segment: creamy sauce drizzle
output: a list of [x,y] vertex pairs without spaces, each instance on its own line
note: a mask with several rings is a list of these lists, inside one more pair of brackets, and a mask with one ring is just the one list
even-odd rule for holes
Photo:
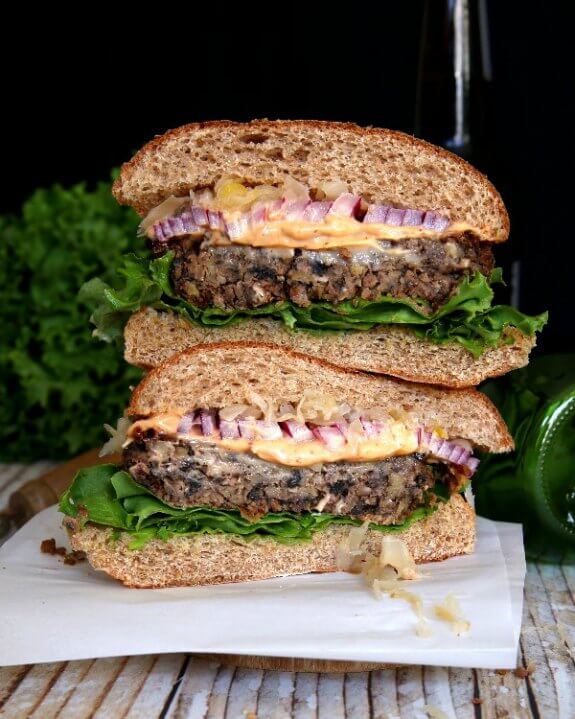
[[331,449],[319,440],[300,442],[285,438],[275,440],[221,439],[215,436],[205,437],[199,433],[190,435],[178,435],[177,430],[181,416],[176,414],[161,414],[134,423],[128,433],[129,440],[150,429],[169,436],[178,437],[213,443],[235,452],[249,452],[262,459],[274,463],[288,466],[303,467],[326,462],[335,462],[339,461],[356,462],[384,460],[389,457],[411,454],[417,450],[418,444],[415,432],[399,422],[390,423],[378,438],[369,439],[364,437],[357,437],[345,442],[340,448]]
[[456,234],[460,234],[467,231],[474,232],[474,228],[465,222],[454,222],[442,232],[417,226],[398,226],[363,223],[351,218],[328,216],[321,224],[302,221],[275,220],[271,219],[267,222],[250,228],[246,233],[230,241],[224,234],[214,233],[213,243],[219,245],[237,244],[258,247],[281,247],[313,250],[366,247],[381,250],[379,240],[399,241],[405,239],[422,239],[438,240]]

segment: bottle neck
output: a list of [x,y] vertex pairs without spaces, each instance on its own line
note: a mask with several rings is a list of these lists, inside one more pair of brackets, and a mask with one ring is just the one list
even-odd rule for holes
[[446,0],[441,3],[434,0],[427,0],[424,7],[416,102],[415,132],[418,136],[445,147],[468,160],[482,151],[488,87],[491,81],[491,62],[486,0]]

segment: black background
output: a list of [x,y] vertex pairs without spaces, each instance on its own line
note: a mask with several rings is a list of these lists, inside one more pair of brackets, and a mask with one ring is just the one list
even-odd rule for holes
[[[237,7],[233,16],[221,6],[179,10],[177,5],[136,10],[127,25],[109,9],[81,7],[83,15],[39,16],[37,10],[24,10],[31,16],[4,28],[2,113],[4,178],[0,210],[17,212],[21,202],[38,186],[103,179],[153,135],[189,121],[224,118],[247,120],[256,117],[348,120],[414,132],[415,102],[423,2],[407,0],[365,6],[332,4],[317,8],[283,4]],[[488,2],[493,63],[493,107],[487,130],[488,150],[473,160],[499,188],[511,216],[511,240],[499,255],[510,281],[510,261],[519,262],[519,296],[521,309],[532,314],[549,308],[551,321],[539,344],[544,351],[575,350],[574,321],[575,275],[570,261],[575,243],[575,224],[573,156],[573,14],[569,3],[492,2]],[[444,3],[430,1],[431,9]]]

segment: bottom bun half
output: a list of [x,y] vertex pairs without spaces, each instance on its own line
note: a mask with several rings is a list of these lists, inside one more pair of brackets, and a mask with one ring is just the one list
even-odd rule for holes
[[[310,542],[286,545],[267,537],[246,542],[235,536],[219,534],[172,537],[169,541],[152,540],[140,550],[129,549],[130,536],[124,532],[117,540],[112,539],[112,529],[89,524],[81,528],[76,520],[66,516],[64,523],[74,549],[85,552],[91,565],[130,587],[141,588],[205,585],[248,581],[308,573],[337,571],[336,554],[338,546],[350,530],[350,526],[332,526],[315,534]],[[417,563],[443,560],[453,556],[472,553],[475,541],[475,516],[473,510],[460,495],[455,495],[431,516],[416,522],[404,531],[392,535],[403,540]],[[378,555],[382,532],[370,530],[365,541],[366,550]]]

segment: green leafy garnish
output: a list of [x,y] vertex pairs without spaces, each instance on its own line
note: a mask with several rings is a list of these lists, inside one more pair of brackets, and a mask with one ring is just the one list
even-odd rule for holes
[[[228,326],[250,317],[272,317],[282,322],[292,330],[336,331],[347,330],[368,330],[380,324],[398,324],[410,327],[417,335],[435,343],[459,342],[477,358],[488,347],[501,343],[506,328],[515,327],[525,334],[531,335],[542,328],[547,320],[547,313],[530,317],[509,306],[491,306],[494,293],[489,284],[501,281],[501,270],[495,270],[489,279],[478,272],[461,282],[455,294],[437,311],[431,312],[426,302],[385,296],[377,301],[355,300],[334,305],[322,302],[314,303],[307,307],[300,307],[288,301],[282,301],[247,310],[225,311],[214,307],[202,309],[175,296],[170,283],[170,269],[174,254],[169,252],[159,258],[151,260],[131,255],[126,257],[120,273],[124,279],[124,286],[115,290],[101,279],[93,279],[82,288],[81,296],[93,309],[92,321],[96,326],[96,334],[109,342],[121,338],[124,325],[130,314],[146,306],[177,312],[192,323],[205,326]],[[505,341],[513,341],[510,336]]]
[[[254,522],[247,521],[237,510],[223,510],[202,506],[196,506],[185,509],[173,507],[160,500],[145,488],[135,482],[128,473],[111,464],[104,464],[81,470],[77,473],[71,486],[62,496],[60,502],[60,512],[73,517],[84,516],[87,521],[129,532],[132,538],[130,548],[140,548],[153,538],[166,540],[175,535],[206,534],[224,533],[240,536],[247,540],[259,537],[272,537],[280,543],[287,544],[310,540],[315,532],[325,529],[332,524],[347,525],[359,525],[363,522],[352,518],[314,512],[294,513],[287,512],[269,513]],[[395,525],[370,525],[371,529],[385,532],[404,531],[414,522],[431,515],[441,503],[448,500],[449,494],[445,486],[439,483],[428,498],[427,504],[415,510],[403,523]]]
[[119,207],[111,194],[109,182],[89,190],[83,183],[67,189],[58,186],[37,191],[24,203],[20,216],[0,216],[0,457],[4,460],[30,461],[35,459],[62,458],[97,445],[103,440],[102,424],[122,415],[129,393],[129,385],[135,383],[140,375],[139,371],[125,364],[116,349],[94,340],[87,319],[90,311],[85,303],[77,298],[78,289],[89,278],[97,274],[111,282],[123,254],[142,246],[136,235],[138,218],[132,210]]

